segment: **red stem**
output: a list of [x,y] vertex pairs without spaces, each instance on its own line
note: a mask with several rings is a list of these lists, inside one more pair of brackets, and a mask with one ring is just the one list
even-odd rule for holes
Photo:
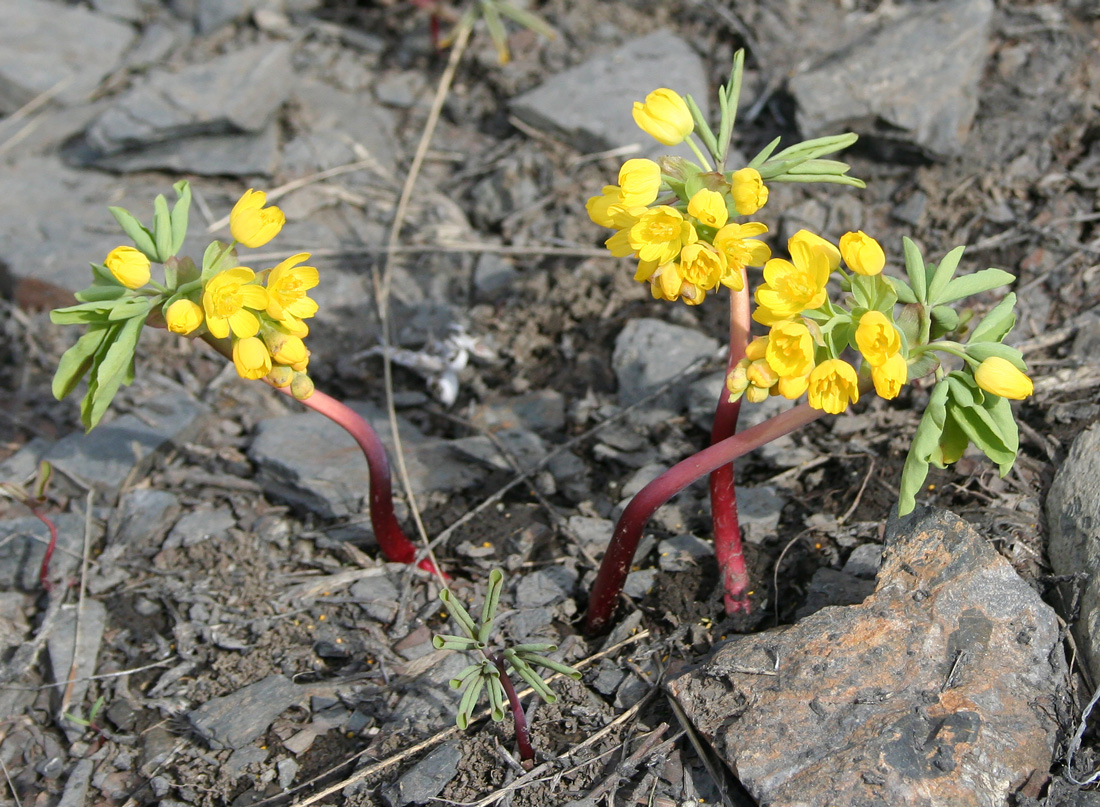
[[[747,613],[750,607],[747,595],[750,582],[743,553],[737,506],[733,463],[728,463],[711,472],[709,483],[715,552],[724,589],[724,602],[726,613],[731,614],[743,610]],[[750,333],[750,310],[746,271],[742,269],[743,287],[741,292],[730,292],[730,336],[727,374],[744,357]],[[736,430],[741,400],[730,403],[728,391],[723,387],[720,393],[712,427],[711,444],[716,444],[733,435]]]
[[652,481],[633,498],[621,515],[591,591],[585,627],[586,633],[592,635],[603,632],[613,616],[622,587],[630,567],[645,524],[657,509],[693,482],[721,467],[728,465],[735,459],[822,416],[824,412],[803,404],[728,438],[680,462]]
[[506,664],[501,656],[494,654],[489,657],[496,665],[500,673],[500,681],[508,698],[514,722],[516,740],[521,758],[525,763],[534,759],[535,755],[530,739],[530,730],[517,693],[513,684],[506,672]]
[[51,537],[46,549],[40,569],[40,583],[44,591],[49,592],[52,590],[52,583],[48,579],[50,563],[55,550],[58,538],[58,534],[57,529],[52,520],[42,514],[34,506],[28,506],[33,515],[39,519],[48,528]]

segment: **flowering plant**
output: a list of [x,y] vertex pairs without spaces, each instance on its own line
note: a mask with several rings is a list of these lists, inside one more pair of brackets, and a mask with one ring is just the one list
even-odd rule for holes
[[[737,52],[730,82],[719,91],[720,127],[716,136],[694,99],[661,87],[633,106],[638,127],[666,146],[687,142],[698,162],[667,156],[657,161],[633,159],[621,166],[617,185],[608,185],[586,204],[591,220],[616,231],[605,243],[613,256],[636,258],[635,280],[649,284],[654,298],[700,305],[709,295],[728,289],[732,316],[726,386],[717,405],[711,447],[671,469],[644,488],[623,512],[592,592],[587,630],[600,631],[609,620],[644,523],[660,505],[700,476],[709,473],[715,548],[724,585],[726,612],[748,609],[748,577],[741,548],[731,459],[824,414],[840,414],[872,389],[883,399],[896,399],[904,385],[934,373],[935,383],[901,475],[899,513],[911,512],[930,463],[942,468],[959,458],[971,442],[997,463],[1003,476],[1011,468],[1019,448],[1018,431],[1009,400],[1026,398],[1033,390],[1020,352],[1003,341],[1015,322],[1011,292],[972,328],[972,311],[952,307],[970,297],[1011,283],[1016,277],[997,268],[956,276],[964,248],[952,249],[938,264],[926,263],[912,240],[903,239],[905,277],[887,276],[887,253],[875,239],[861,231],[844,233],[837,243],[803,229],[789,238],[785,257],[775,256],[761,239],[769,230],[764,222],[735,220],[756,214],[769,202],[769,182],[823,182],[860,187],[865,183],[847,175],[849,165],[822,157],[854,144],[854,133],[810,140],[776,153],[778,138],[744,166],[727,170],[743,67],[743,52]],[[807,404],[735,436],[740,402],[760,403],[775,394],[794,401],[806,396]],[[763,283],[750,293],[747,268],[762,267]],[[768,329],[767,333],[751,339],[751,320]],[[944,366],[945,358],[960,364],[955,370]]]

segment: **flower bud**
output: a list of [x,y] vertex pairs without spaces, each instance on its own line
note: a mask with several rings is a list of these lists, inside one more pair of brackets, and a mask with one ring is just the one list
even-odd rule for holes
[[268,381],[277,388],[284,388],[290,386],[293,380],[295,373],[294,369],[286,365],[280,364],[275,364],[265,378]]
[[731,180],[733,201],[738,215],[752,215],[765,205],[769,197],[769,192],[759,172],[754,168],[746,167],[733,173]]
[[190,334],[201,326],[204,320],[203,307],[191,300],[184,297],[175,301],[170,305],[165,313],[166,328],[171,332],[183,335]]
[[810,246],[812,250],[819,252],[825,255],[828,259],[830,272],[836,271],[840,265],[841,255],[836,245],[824,238],[806,229],[800,229],[789,238],[788,249],[792,243],[801,242]]
[[146,255],[133,247],[127,246],[120,246],[110,251],[103,263],[118,282],[127,288],[136,289],[146,285],[150,279],[150,260]]
[[846,233],[840,240],[840,251],[848,267],[857,274],[871,276],[879,274],[885,266],[885,255],[883,250],[876,240],[861,231]]
[[893,399],[899,394],[901,389],[908,379],[908,365],[900,352],[892,355],[880,365],[872,367],[872,378],[876,392],[881,397],[885,399]]
[[749,386],[744,393],[744,397],[751,403],[761,403],[767,400],[770,396],[770,389],[753,386]]
[[305,400],[312,396],[315,390],[313,383],[309,376],[303,373],[296,373],[291,384],[291,394],[298,400]]
[[694,129],[694,122],[689,109],[683,98],[671,89],[661,88],[648,94],[644,103],[635,102],[633,106],[633,118],[641,129],[664,145],[673,146],[683,142]]
[[302,339],[294,335],[275,330],[265,330],[264,339],[274,361],[286,365],[295,365],[308,359],[309,352],[306,348]]
[[1001,397],[1014,400],[1021,400],[1033,394],[1034,386],[1030,378],[1009,361],[1001,357],[991,356],[983,361],[975,371],[974,375],[978,385],[982,390]]
[[254,380],[262,378],[272,371],[271,357],[263,341],[253,335],[253,337],[239,338],[234,341],[232,357],[239,376],[246,379]]
[[766,359],[760,359],[752,362],[747,371],[747,376],[750,383],[757,387],[764,388],[770,388],[776,384],[779,379],[779,375],[768,363]]
[[230,214],[230,229],[234,240],[249,248],[255,248],[265,245],[279,233],[285,223],[285,216],[277,206],[265,207],[266,197],[265,192],[249,189],[236,203]]

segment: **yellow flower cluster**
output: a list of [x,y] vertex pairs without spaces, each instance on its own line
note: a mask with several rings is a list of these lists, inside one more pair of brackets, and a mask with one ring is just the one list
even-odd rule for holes
[[[314,316],[319,307],[307,294],[320,280],[316,267],[300,265],[309,258],[309,253],[298,253],[257,275],[250,267],[237,266],[223,270],[207,280],[194,299],[183,297],[172,302],[164,313],[168,330],[183,335],[193,334],[204,326],[214,338],[232,338],[232,359],[239,376],[248,379],[264,378],[278,388],[289,387],[296,398],[303,400],[313,393],[313,385],[307,374],[310,353],[303,341],[309,330],[303,320]],[[265,207],[266,197],[262,192],[248,190],[235,205],[230,218],[231,233],[236,242],[249,247],[263,246],[277,235],[286,221],[278,207]]]
[[[750,401],[759,402],[774,394],[793,400],[807,394],[811,406],[836,415],[860,398],[857,369],[833,353],[837,345],[824,340],[818,317],[810,316],[830,306],[825,287],[832,273],[840,271],[841,260],[857,275],[872,276],[883,271],[885,256],[878,242],[861,231],[842,236],[839,247],[817,235],[802,229],[787,241],[791,259],[773,258],[764,265],[764,283],[755,292],[757,307],[752,318],[770,328],[769,334],[751,341],[744,357],[727,376],[727,387],[733,400],[743,395]],[[908,369],[900,332],[886,313],[874,310],[864,312],[852,329],[851,346],[857,348],[869,369],[877,393],[884,398],[896,398],[907,379]]]

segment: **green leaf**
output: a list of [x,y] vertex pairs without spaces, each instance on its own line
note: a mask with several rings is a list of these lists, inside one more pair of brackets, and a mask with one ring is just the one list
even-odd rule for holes
[[461,636],[441,634],[433,635],[432,644],[435,649],[449,649],[463,651],[470,651],[483,649],[486,645],[481,641]]
[[911,286],[902,279],[892,278],[885,278],[894,288],[898,301],[904,304],[913,304],[917,302],[915,294]]
[[169,257],[176,255],[182,247],[187,234],[189,215],[189,210],[192,199],[192,195],[189,182],[182,180],[172,185],[177,195],[177,200],[171,211],[171,244]]
[[[499,569],[493,569],[490,573],[482,614],[482,630],[491,625],[495,617],[503,584],[504,573]],[[487,641],[488,637],[484,637],[481,641]]]
[[156,245],[151,232],[146,228],[131,214],[125,209],[118,207],[108,207],[109,211],[125,233],[133,242],[136,248],[152,261],[158,261]]
[[935,306],[931,312],[931,322],[930,337],[934,340],[954,330],[958,326],[959,320],[959,316],[957,312],[948,306]]
[[111,321],[118,321],[135,317],[145,317],[152,306],[152,299],[145,297],[120,301],[109,311],[108,318]]
[[1019,371],[1027,373],[1027,368],[1020,350],[1014,347],[997,342],[984,341],[976,343],[967,343],[966,348],[966,354],[979,362],[994,356],[1010,361]]
[[927,277],[923,258],[915,243],[907,237],[903,237],[903,246],[905,258],[906,270],[909,280],[909,284],[913,291],[915,302],[922,303],[927,302]]
[[509,2],[497,3],[497,10],[503,15],[510,18],[522,26],[549,39],[555,39],[556,31],[547,23],[539,17]]
[[579,681],[583,674],[569,665],[529,652],[524,652],[521,654],[522,659],[531,665],[540,666],[562,674]]
[[1001,342],[1014,326],[1016,321],[1014,307],[1017,299],[1015,293],[1010,292],[992,309],[985,316],[974,329],[969,338],[969,343],[986,342]]
[[928,300],[930,304],[935,305],[941,302],[940,297],[954,276],[962,256],[965,250],[965,246],[958,246],[945,255],[936,268],[928,286]]
[[477,641],[477,627],[468,612],[461,603],[457,600],[449,589],[443,588],[439,594],[439,599],[445,603],[448,607],[454,620],[470,639]]
[[927,476],[929,460],[934,451],[938,448],[946,417],[946,408],[949,396],[949,388],[946,380],[942,380],[933,388],[928,404],[917,429],[903,468],[900,484],[899,505],[899,515],[905,516],[915,508],[915,497],[922,487]]
[[464,668],[459,672],[457,676],[449,681],[449,686],[454,689],[461,689],[465,683],[471,676],[480,672],[482,668],[482,663],[475,663]]
[[921,353],[916,359],[911,360],[908,364],[908,377],[909,381],[924,377],[935,371],[940,365],[940,360],[930,351]]
[[94,324],[61,357],[52,382],[52,391],[55,398],[61,400],[68,396],[91,367],[94,356],[103,344],[112,327],[106,324]]
[[113,337],[101,361],[97,362],[94,370],[95,386],[89,389],[90,405],[82,408],[82,419],[88,432],[97,425],[130,371],[138,339],[145,322],[145,316],[137,316],[127,320],[118,328],[117,335]]
[[1016,280],[1015,276],[1001,269],[990,268],[970,274],[954,278],[947,285],[938,301],[942,304],[950,303],[980,293],[1010,284]]
[[166,199],[163,194],[158,194],[154,201],[154,223],[153,234],[157,252],[157,261],[162,262],[171,256],[172,236],[172,223]]
[[201,277],[203,284],[220,272],[238,265],[236,253],[229,245],[215,240],[207,248],[204,253]]
[[942,469],[959,459],[964,453],[970,442],[966,434],[958,423],[950,409],[948,409],[946,418],[939,442],[936,449],[932,453],[929,459],[931,463]]
[[875,289],[873,283],[873,278],[857,274],[850,277],[850,290],[858,307],[868,310],[874,309],[875,293]]
[[781,137],[777,137],[766,146],[749,162],[747,167],[759,168],[764,162],[768,160],[781,141]]
[[1007,462],[999,463],[1000,474],[1003,478],[1011,468],[1019,451],[1019,428],[1014,416],[1010,401],[999,396],[989,395],[986,400],[985,410],[1001,436],[1006,450],[1012,454],[1012,459]]
[[691,95],[684,95],[684,99],[690,111],[695,124],[694,133],[698,135],[703,142],[704,146],[712,157],[719,153],[718,143],[716,137],[701,110]]
[[952,400],[961,407],[973,407],[981,404],[984,399],[984,393],[979,389],[972,376],[961,371],[956,371],[951,373],[946,377],[951,393]]
[[913,303],[902,307],[894,320],[895,324],[899,331],[906,340],[908,344],[915,345],[918,341],[920,324],[919,307]]
[[76,299],[82,302],[101,302],[120,299],[129,290],[119,284],[115,285],[109,285],[93,284],[93,285],[75,294]]
[[1015,459],[1016,451],[1008,448],[1005,437],[998,432],[993,419],[982,406],[968,407],[955,405],[952,412],[962,430],[973,443],[978,447],[994,462],[1003,468],[1010,468]]

